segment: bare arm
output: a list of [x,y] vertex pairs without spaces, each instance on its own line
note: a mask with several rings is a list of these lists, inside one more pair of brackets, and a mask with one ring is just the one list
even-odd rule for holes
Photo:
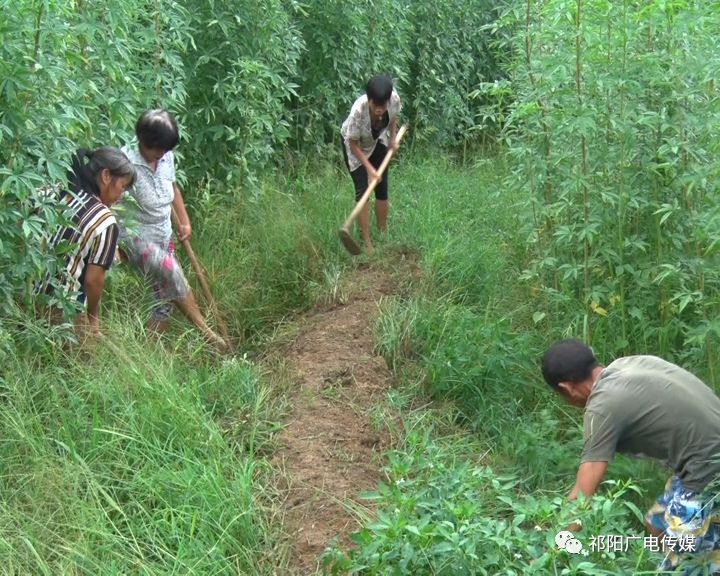
[[396,118],[393,118],[390,123],[390,145],[393,150],[397,150],[398,144],[396,140],[397,134],[397,125]]
[[173,205],[173,210],[177,218],[176,224],[178,237],[181,242],[189,238],[191,234],[191,227],[189,218],[185,206],[182,194],[177,184],[173,183],[174,192]]
[[363,152],[359,144],[359,141],[350,139],[349,144],[351,151],[356,158],[360,161],[367,171],[368,177],[369,182],[378,177],[377,173],[373,166],[370,164],[369,160]]
[[105,280],[105,269],[101,266],[93,264],[89,264],[85,272],[84,283],[83,289],[86,295],[88,324],[91,332],[95,333],[99,332],[99,322],[100,318],[99,314],[100,302]]
[[593,495],[602,481],[608,466],[608,462],[600,461],[589,461],[581,464],[577,472],[576,481],[574,486],[568,495],[568,500],[575,500],[580,492],[588,498]]

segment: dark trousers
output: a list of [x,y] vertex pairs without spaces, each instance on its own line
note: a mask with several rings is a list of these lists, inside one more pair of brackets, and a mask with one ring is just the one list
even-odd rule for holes
[[[355,188],[355,197],[357,203],[367,189],[369,183],[367,171],[362,165],[353,171],[350,170],[346,147],[341,135],[341,145],[346,166],[350,172]],[[386,146],[378,140],[372,154],[368,159],[371,165],[377,170],[382,163],[388,150]],[[374,191],[376,200],[387,200],[388,196],[388,177],[389,169],[386,169]]]

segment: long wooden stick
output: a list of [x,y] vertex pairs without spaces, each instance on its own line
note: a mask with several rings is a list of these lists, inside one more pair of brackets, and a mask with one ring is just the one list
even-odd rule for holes
[[188,239],[184,239],[181,243],[193,267],[205,297],[215,317],[216,321],[224,340],[229,344],[230,342],[227,328],[220,314],[215,300],[211,292],[202,267],[196,257]]
[[[202,290],[207,303],[210,307],[222,336],[228,346],[231,346],[231,343],[226,325],[220,315],[214,298],[207,282],[204,271],[193,250],[188,238],[180,241],[190,261]],[[178,229],[179,220],[173,206],[172,215]]]
[[[384,159],[377,171],[377,177],[370,182],[366,190],[356,204],[353,210],[340,229],[339,234],[344,245],[353,256],[361,253],[360,247],[355,242],[350,234],[350,227],[352,223],[358,216],[369,199],[370,195],[381,180],[384,172],[394,155],[395,149],[391,147],[386,154]],[[395,142],[398,146],[408,128],[405,124],[399,130],[395,138]]]

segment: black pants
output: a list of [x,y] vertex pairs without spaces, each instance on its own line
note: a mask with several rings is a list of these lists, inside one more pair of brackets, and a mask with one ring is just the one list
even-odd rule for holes
[[[367,189],[369,183],[367,171],[363,165],[350,172],[355,188],[355,197],[357,203]],[[371,165],[377,170],[384,159],[388,149],[382,142],[377,141],[375,148],[368,159]],[[389,169],[386,169],[380,181],[374,191],[376,200],[388,200],[388,177]],[[341,135],[341,144],[346,167],[350,170],[346,147]]]

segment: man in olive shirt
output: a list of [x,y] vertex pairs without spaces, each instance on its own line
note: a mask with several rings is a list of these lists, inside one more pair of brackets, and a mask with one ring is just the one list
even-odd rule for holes
[[[584,446],[575,484],[568,497],[573,500],[581,491],[588,498],[596,491],[615,452],[659,459],[675,472],[664,493],[646,516],[647,530],[656,535],[692,537],[694,551],[714,570],[720,570],[720,528],[713,510],[715,492],[708,487],[720,474],[720,400],[713,391],[694,375],[673,364],[653,356],[633,356],[617,359],[605,368],[597,362],[591,349],[580,341],[571,339],[557,342],[544,353],[542,364],[543,377],[570,404],[584,408]],[[675,569],[681,558],[671,553],[660,568]]]

